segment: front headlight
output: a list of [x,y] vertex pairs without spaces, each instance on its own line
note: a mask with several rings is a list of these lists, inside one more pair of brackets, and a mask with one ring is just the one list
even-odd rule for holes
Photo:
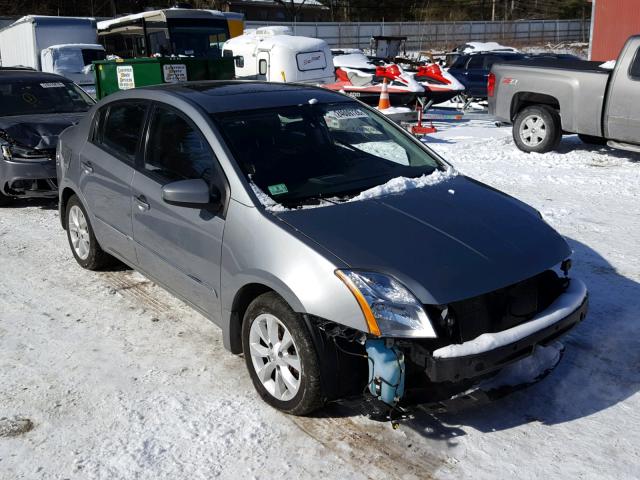
[[3,144],[1,147],[3,156],[6,160],[23,161],[27,161],[42,162],[50,159],[50,155],[48,152],[36,150],[15,145]]
[[336,274],[345,284],[356,298],[362,310],[371,334],[378,336],[411,337],[420,337],[433,338],[437,336],[427,315],[421,304],[411,292],[399,282],[393,278],[379,273],[350,270],[336,270]]

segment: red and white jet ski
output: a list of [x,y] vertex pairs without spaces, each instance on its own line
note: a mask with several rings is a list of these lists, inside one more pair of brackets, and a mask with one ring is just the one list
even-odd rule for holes
[[382,87],[382,83],[385,78],[389,81],[388,90],[392,105],[404,105],[412,103],[419,97],[424,97],[435,104],[444,102],[458,95],[464,90],[464,86],[451,75],[444,71],[436,64],[422,66],[415,72],[404,71],[399,65],[393,64],[376,65],[360,51],[350,51],[345,54],[334,54],[334,64],[336,71],[336,83],[322,85],[332,90],[342,91],[372,105],[377,104]]

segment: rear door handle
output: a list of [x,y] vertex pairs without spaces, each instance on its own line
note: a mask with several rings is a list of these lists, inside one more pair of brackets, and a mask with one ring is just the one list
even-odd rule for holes
[[92,163],[89,161],[82,161],[81,164],[82,167],[85,172],[89,174],[94,172],[94,169]]
[[147,201],[146,197],[144,195],[140,195],[135,197],[135,200],[140,211],[147,211],[150,209],[150,205]]

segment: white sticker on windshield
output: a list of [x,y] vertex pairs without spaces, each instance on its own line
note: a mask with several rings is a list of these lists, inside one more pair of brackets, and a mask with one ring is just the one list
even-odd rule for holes
[[332,110],[327,112],[326,116],[338,119],[343,119],[364,118],[368,118],[368,115],[364,111],[357,109],[341,109],[339,110]]
[[65,87],[64,83],[60,82],[50,82],[46,83],[40,83],[40,86],[43,88],[63,88]]

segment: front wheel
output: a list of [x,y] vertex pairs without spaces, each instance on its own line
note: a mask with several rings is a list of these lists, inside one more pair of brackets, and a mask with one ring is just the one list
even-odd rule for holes
[[0,207],[8,204],[10,200],[10,197],[7,196],[2,193],[2,191],[0,191]]
[[242,330],[242,339],[245,361],[254,386],[263,400],[270,405],[286,413],[297,415],[306,415],[321,407],[323,403],[318,356],[309,332],[301,316],[295,313],[281,297],[272,291],[257,297],[249,306],[244,316]]
[[562,137],[562,133],[560,117],[556,110],[544,105],[528,106],[518,113],[513,124],[513,137],[516,144],[520,150],[529,153],[545,153],[556,149],[560,142]]

